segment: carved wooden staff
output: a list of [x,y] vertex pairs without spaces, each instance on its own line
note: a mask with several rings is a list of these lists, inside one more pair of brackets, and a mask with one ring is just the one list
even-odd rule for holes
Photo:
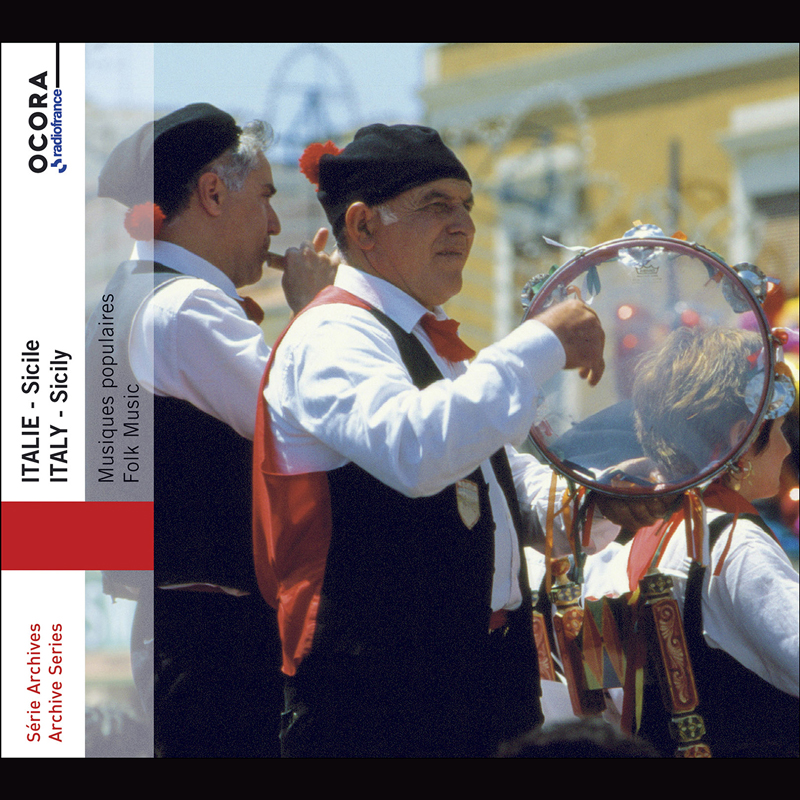
[[640,586],[645,602],[649,644],[652,653],[661,656],[655,660],[662,668],[657,670],[662,699],[670,719],[670,733],[677,744],[676,757],[688,758],[711,757],[710,747],[701,740],[705,733],[704,723],[701,715],[696,712],[698,696],[679,607],[671,592],[673,584],[671,577],[652,569],[640,580]]
[[584,611],[580,604],[581,594],[581,586],[569,580],[567,573],[571,567],[568,556],[552,560],[553,585],[551,591],[551,597],[557,609],[553,619],[554,634],[559,648],[574,713],[579,716],[590,716],[600,714],[606,708],[603,690],[588,690],[582,658],[581,648],[576,640],[581,630]]
[[550,645],[550,640],[544,615],[536,609],[539,599],[539,592],[532,591],[532,604],[534,608],[532,616],[533,635],[536,648],[539,667],[540,680],[559,681]]

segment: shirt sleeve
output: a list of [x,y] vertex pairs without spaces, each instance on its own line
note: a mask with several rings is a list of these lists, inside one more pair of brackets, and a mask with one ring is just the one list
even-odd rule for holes
[[133,326],[130,349],[133,371],[146,387],[155,393],[184,400],[229,425],[241,435],[252,440],[255,427],[256,401],[261,378],[270,352],[260,327],[248,319],[237,302],[203,280],[181,279],[171,283],[156,293],[141,309]]
[[713,565],[707,572],[703,595],[704,632],[709,643],[726,651],[746,667],[760,675],[778,688],[796,697],[799,693],[800,645],[798,640],[800,599],[800,589],[797,572],[780,546],[762,530],[748,521],[740,519],[735,526],[730,547],[718,576],[711,574],[727,543],[729,529],[722,533],[714,549]]
[[[484,348],[459,376],[439,381],[420,391],[413,385],[391,334],[368,311],[341,304],[307,311],[294,324],[278,351],[266,395],[271,410],[278,461],[286,472],[305,472],[353,461],[387,485],[408,496],[432,495],[465,476],[506,443],[521,441],[528,433],[540,396],[540,384],[563,366],[563,350],[545,326],[525,323],[496,345]],[[303,448],[304,437],[315,445]]]
[[[552,494],[553,510],[553,542],[552,557],[556,558],[571,554],[573,549],[564,524],[563,508],[569,497],[567,481],[557,474],[553,482],[553,471],[539,462],[534,456],[518,452],[512,447],[506,447],[523,518],[533,547],[540,552],[545,552],[546,523]],[[619,534],[619,526],[604,518],[599,512],[595,512],[591,528],[591,537],[589,545],[585,550],[588,555],[604,550]]]

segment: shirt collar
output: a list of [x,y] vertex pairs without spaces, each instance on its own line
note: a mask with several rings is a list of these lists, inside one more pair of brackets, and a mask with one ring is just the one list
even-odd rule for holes
[[212,264],[196,254],[176,244],[159,240],[136,241],[131,258],[137,260],[154,261],[186,275],[206,281],[223,291],[227,295],[236,300],[241,299],[235,286],[228,276]]
[[[401,289],[383,279],[342,263],[338,267],[335,285],[350,292],[364,300],[394,321],[406,332],[410,333],[422,317],[430,311]],[[441,319],[447,318],[445,313],[438,305],[434,310],[435,316]]]

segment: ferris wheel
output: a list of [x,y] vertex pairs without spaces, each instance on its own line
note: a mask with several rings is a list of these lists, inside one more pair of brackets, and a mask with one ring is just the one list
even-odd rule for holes
[[312,141],[334,140],[357,126],[359,115],[357,96],[352,82],[343,61],[331,50],[322,44],[306,43],[293,48],[277,66],[269,86],[266,101],[266,116],[276,133],[276,141],[271,152],[271,158],[282,163],[295,163],[305,146]]

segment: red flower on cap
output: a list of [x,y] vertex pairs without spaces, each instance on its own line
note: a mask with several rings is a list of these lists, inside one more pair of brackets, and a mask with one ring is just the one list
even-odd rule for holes
[[133,206],[127,213],[124,222],[126,230],[132,238],[141,241],[149,241],[159,234],[165,215],[158,205],[150,202]]
[[319,189],[319,162],[321,157],[326,154],[337,155],[343,152],[330,140],[323,144],[319,143],[314,143],[307,146],[299,160],[300,170],[308,179],[314,185]]

